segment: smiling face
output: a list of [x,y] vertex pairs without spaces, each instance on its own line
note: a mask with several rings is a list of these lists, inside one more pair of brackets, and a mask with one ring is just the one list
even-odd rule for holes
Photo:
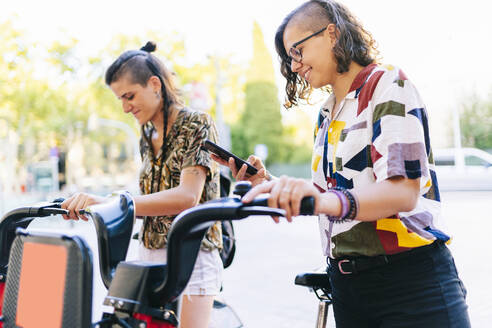
[[[335,31],[335,25],[329,24],[326,30],[319,34],[303,42],[295,47],[302,53],[302,59],[300,63],[293,60],[291,62],[291,70],[307,81],[313,88],[319,88],[329,84],[333,84],[337,75],[337,63],[332,50],[336,42]],[[317,31],[311,31],[301,27],[297,24],[289,24],[285,29],[283,36],[283,42],[286,54],[294,44],[316,32]]]
[[126,74],[116,81],[110,84],[111,89],[118,99],[122,100],[122,106],[125,113],[131,113],[136,118],[140,125],[142,125],[150,121],[157,119],[159,115],[162,115],[162,98],[160,95],[160,81],[156,76],[152,76],[145,87],[137,83],[133,83],[131,78]]

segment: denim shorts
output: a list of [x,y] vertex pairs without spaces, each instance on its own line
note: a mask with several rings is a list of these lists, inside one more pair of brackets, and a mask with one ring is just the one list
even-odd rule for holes
[[[210,251],[200,250],[190,279],[183,293],[185,295],[203,295],[214,296],[219,294],[221,288],[222,282],[223,265],[219,253],[217,249]],[[157,249],[147,249],[140,242],[138,256],[139,260],[165,264],[167,260],[167,248]]]
[[428,251],[412,255],[389,264],[355,274],[344,275],[332,265],[329,269],[333,300],[333,308],[337,328],[371,328],[375,327],[408,328],[418,327],[447,328],[469,328],[470,324],[466,302],[466,290],[458,275],[452,255],[444,244],[440,243]]

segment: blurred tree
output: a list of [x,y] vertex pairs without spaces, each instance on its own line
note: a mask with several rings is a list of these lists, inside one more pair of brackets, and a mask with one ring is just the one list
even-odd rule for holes
[[487,99],[482,99],[477,96],[472,96],[462,105],[462,109],[460,115],[460,121],[463,146],[470,147],[474,147],[482,149],[492,149],[492,92]]
[[292,163],[296,164],[309,162],[311,158],[312,142],[312,123],[309,115],[299,109],[294,112],[289,113],[290,120],[286,117],[282,117],[280,110],[281,106],[278,99],[278,91],[276,85],[272,58],[265,45],[263,35],[259,25],[255,22],[253,26],[253,56],[247,72],[247,81],[245,87],[245,108],[238,122],[233,126],[232,135],[232,150],[244,159],[254,152],[255,144],[266,144],[269,152],[266,162],[269,165],[273,163]]
[[[18,143],[14,145],[16,156],[21,165],[25,159],[22,152],[17,151],[19,145],[25,143],[26,139],[35,138],[46,143],[51,142],[51,147],[66,134],[70,127],[66,122],[80,119],[84,119],[84,113],[73,111],[73,104],[67,96],[69,92],[65,85],[60,85],[53,89],[48,78],[43,79],[36,75],[35,67],[38,62],[35,57],[36,44],[27,42],[23,32],[15,28],[11,21],[7,21],[0,24],[0,29],[4,38],[0,44],[0,102],[0,117],[8,120],[10,129],[18,135]],[[40,138],[48,133],[55,132],[52,138]],[[57,45],[56,50],[61,54],[64,50],[60,49],[61,45]]]
[[[176,80],[179,86],[183,87],[187,84],[198,81],[206,84],[211,99],[215,98],[217,74],[213,59],[217,58],[224,76],[222,90],[223,96],[222,103],[226,121],[230,123],[236,122],[238,115],[238,108],[241,108],[243,82],[241,78],[244,70],[240,64],[236,63],[232,57],[228,55],[205,58],[200,62],[196,63],[187,58],[187,52],[183,37],[176,32],[164,34],[151,31],[147,33],[145,37],[118,35],[109,43],[110,45],[88,60],[90,67],[86,79],[90,81],[89,90],[80,89],[79,101],[87,108],[101,117],[117,119],[135,126],[133,116],[124,114],[118,101],[104,82],[104,73],[106,69],[122,52],[132,49],[137,49],[149,40],[156,42],[157,46],[156,56],[170,69],[176,73]],[[212,101],[210,111],[214,115],[215,109]]]
[[[106,68],[123,52],[130,49],[138,49],[150,39],[157,43],[156,56],[162,60],[166,66],[175,72],[178,86],[194,81],[204,82],[208,86],[211,98],[215,97],[217,79],[216,60],[222,71],[222,106],[226,121],[231,124],[237,121],[238,114],[244,100],[243,89],[243,66],[234,61],[233,56],[216,56],[212,58],[206,58],[200,63],[192,62],[188,59],[183,37],[177,33],[164,34],[151,31],[144,36],[118,35],[105,48],[95,52],[89,57],[80,56],[79,41],[72,37],[61,38],[47,46],[30,42],[23,32],[17,29],[11,21],[0,22],[2,37],[0,45],[0,124],[15,132],[17,136],[14,153],[21,161],[17,166],[24,166],[26,162],[45,160],[50,148],[56,146],[62,151],[68,151],[77,137],[83,147],[94,149],[95,142],[106,150],[117,144],[126,152],[126,148],[120,145],[127,143],[126,135],[101,128],[89,131],[88,120],[91,115],[126,123],[138,134],[139,126],[133,117],[124,113],[120,102],[105,84],[104,75]],[[93,164],[98,162],[98,152],[88,150],[82,161]],[[214,106],[212,102],[210,114],[214,115]]]
[[210,110],[211,115],[215,117],[215,101],[217,94],[218,85],[220,85],[220,97],[224,119],[227,124],[232,125],[236,123],[240,117],[241,111],[244,106],[244,81],[245,69],[241,63],[237,62],[233,56],[227,55],[211,55],[202,62],[193,64],[192,66],[178,66],[174,69],[183,86],[195,82],[201,82],[206,84],[208,88],[208,93],[211,99]]
[[65,41],[58,40],[52,43],[48,50],[50,56],[47,61],[59,69],[61,74],[71,73],[75,73],[80,67],[80,62],[75,54],[76,52],[76,47],[78,43],[77,39],[72,37]]
[[[50,85],[49,79],[40,78],[36,73],[38,61],[36,57],[37,51],[37,44],[33,42],[28,42],[23,31],[16,29],[11,19],[0,23],[0,28],[3,37],[0,49],[0,120],[8,122],[7,131],[10,136],[5,151],[10,154],[7,158],[7,174],[16,182],[7,189],[19,190],[19,176],[25,176],[26,162],[34,162],[47,159],[50,153],[50,148],[57,145],[57,139],[61,140],[63,134],[67,132],[67,127],[65,118],[73,106],[66,96],[68,92],[64,85],[54,88]],[[44,153],[44,159],[35,155],[40,153]]]
[[10,128],[14,130],[18,128],[18,117],[16,116],[10,100],[13,93],[15,93],[18,87],[24,85],[28,79],[26,77],[32,74],[31,66],[28,59],[28,47],[23,40],[23,32],[14,28],[13,24],[11,20],[0,22],[0,30],[2,34],[2,42],[0,42],[0,117],[9,121]]
[[280,104],[278,100],[278,91],[274,81],[274,75],[272,59],[265,44],[263,34],[258,23],[254,22],[253,29],[253,56],[247,74],[247,80],[245,88],[245,108],[238,122],[232,129],[232,150],[241,157],[245,158],[254,153],[254,149],[257,144],[265,144],[268,148],[268,155],[266,163],[280,162],[285,159],[285,149],[283,146],[283,136],[282,119],[280,111]]
[[284,162],[288,163],[299,164],[309,163],[311,160],[313,145],[313,122],[311,117],[306,110],[315,110],[313,109],[305,109],[297,108],[289,111],[289,115],[285,115],[283,122],[284,128],[284,147],[286,148],[285,155],[286,156]]
[[253,56],[250,62],[249,68],[247,72],[247,82],[249,83],[259,81],[265,81],[269,82],[274,83],[275,78],[273,65],[272,58],[266,46],[261,28],[256,21],[253,24]]
[[35,80],[30,80],[23,85],[19,85],[9,96],[8,99],[9,107],[13,109],[14,122],[23,123],[24,126],[19,126],[20,131],[23,136],[36,136],[40,133],[50,131],[57,133],[61,139],[72,126],[68,122],[85,121],[88,117],[87,113],[77,110],[74,103],[65,96],[68,92],[65,86],[62,86],[56,90],[51,88],[46,82]]

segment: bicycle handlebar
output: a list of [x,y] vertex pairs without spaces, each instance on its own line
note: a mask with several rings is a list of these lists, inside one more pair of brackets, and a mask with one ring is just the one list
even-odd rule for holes
[[3,216],[0,222],[0,275],[5,276],[7,269],[8,261],[11,247],[15,236],[15,232],[17,228],[21,228],[25,229],[32,221],[35,217],[45,217],[60,214],[68,214],[68,211],[60,208],[61,202],[44,202],[46,203],[41,203],[28,207],[21,207],[10,211]]
[[[167,274],[164,280],[155,287],[149,294],[150,298],[162,304],[173,300],[181,294],[189,280],[200,248],[201,242],[207,231],[216,221],[231,220],[240,220],[253,215],[285,216],[285,210],[267,207],[268,197],[260,196],[250,203],[245,204],[241,202],[240,198],[224,198],[208,202],[184,211],[176,217],[172,224],[168,237]],[[116,267],[126,256],[135,217],[135,211],[133,199],[128,193],[123,193],[109,202],[91,206],[84,214],[90,216],[96,228],[99,247],[100,271],[103,282],[108,289]],[[6,274],[10,249],[16,235],[15,230],[20,227],[25,229],[35,217],[43,217],[58,214],[68,214],[68,211],[60,208],[61,202],[53,202],[34,206],[18,208],[7,213],[0,221],[0,274]],[[312,215],[314,210],[314,197],[307,197],[301,201],[301,215]]]
[[[174,300],[179,296],[186,286],[190,278],[200,248],[201,242],[209,228],[213,225],[215,221],[232,220],[240,220],[253,215],[285,216],[285,211],[281,209],[266,207],[268,198],[264,196],[260,196],[250,203],[245,204],[238,198],[224,198],[217,200],[211,201],[184,211],[174,219],[168,235],[167,270],[166,278],[152,291],[152,297],[157,303],[164,304]],[[301,203],[301,211],[302,215],[312,215],[314,211],[314,197],[305,197]]]
[[[99,251],[99,261],[101,277],[106,288],[109,288],[117,264],[125,259],[135,218],[135,214],[133,201],[129,193],[123,192],[107,202],[89,207],[87,210],[78,212],[91,217],[96,229]],[[34,218],[43,217],[60,214],[68,214],[70,212],[60,207],[63,199],[59,198],[52,202],[48,203],[42,203],[34,206],[17,208],[4,215],[0,222],[0,276],[6,277],[9,256],[12,244],[16,236],[16,232],[17,228],[26,229]]]

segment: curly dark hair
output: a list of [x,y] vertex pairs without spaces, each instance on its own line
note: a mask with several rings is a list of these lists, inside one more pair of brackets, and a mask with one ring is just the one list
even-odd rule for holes
[[287,80],[285,89],[286,93],[286,99],[284,106],[289,108],[298,104],[299,99],[307,100],[312,91],[310,84],[296,73],[291,71],[291,60],[284,47],[283,36],[285,30],[289,24],[295,24],[306,30],[314,32],[332,23],[336,26],[337,41],[333,50],[334,56],[337,62],[337,73],[343,73],[347,72],[352,61],[362,66],[366,66],[375,62],[379,54],[376,42],[370,33],[363,28],[361,23],[357,19],[344,5],[332,0],[312,0],[303,4],[287,15],[277,30],[275,37],[275,45],[281,65],[281,73]]

